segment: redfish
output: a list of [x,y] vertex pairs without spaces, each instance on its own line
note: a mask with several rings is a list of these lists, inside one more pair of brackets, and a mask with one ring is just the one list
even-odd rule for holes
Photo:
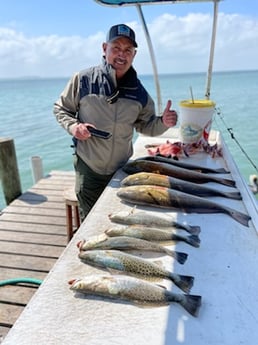
[[74,279],[69,281],[70,289],[75,292],[79,292],[88,295],[107,297],[113,299],[119,299],[139,304],[151,306],[159,306],[174,303],[178,303],[190,314],[195,317],[198,316],[198,313],[201,306],[201,296],[197,295],[181,294],[174,293],[162,286],[155,284],[133,277],[117,275],[91,275],[81,279]]
[[186,161],[176,160],[170,158],[159,156],[145,156],[138,159],[141,160],[145,160],[159,162],[166,163],[177,166],[183,168],[204,173],[226,174],[230,172],[224,168],[213,168],[205,167],[200,165],[187,162]]
[[143,160],[136,160],[128,162],[124,165],[122,169],[128,174],[132,174],[140,172],[148,172],[171,176],[179,179],[197,183],[202,183],[213,182],[232,187],[236,187],[236,184],[234,180],[217,177],[195,171],[191,171],[191,170],[165,163]]
[[181,192],[172,190],[168,188],[159,186],[153,186],[143,185],[141,186],[133,186],[123,187],[118,190],[117,195],[124,201],[137,205],[147,205],[155,207],[172,209],[175,210],[188,213],[223,213],[228,215],[238,222],[247,227],[248,223],[251,218],[250,216],[228,207],[219,204],[204,198]]
[[124,178],[121,182],[121,186],[142,185],[152,185],[163,186],[171,189],[176,190],[198,196],[205,197],[216,196],[220,196],[233,199],[240,200],[242,199],[241,195],[238,191],[236,192],[228,192],[191,182],[175,178],[170,176],[155,173],[139,172],[141,173],[136,173],[128,176]]

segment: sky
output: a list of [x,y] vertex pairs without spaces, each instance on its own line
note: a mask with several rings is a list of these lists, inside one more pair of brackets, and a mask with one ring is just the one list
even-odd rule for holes
[[[134,62],[134,66],[139,74],[152,74],[152,66],[148,48],[137,9],[133,7],[110,7],[101,5],[93,0],[0,0],[0,78],[41,77],[68,77],[80,70],[100,63],[102,55],[102,44],[105,40],[108,29],[115,24],[124,23],[132,27],[136,33],[136,38],[139,47]],[[184,4],[141,6],[151,36],[159,73],[174,73],[205,72],[208,68],[212,21],[213,5],[210,1]],[[224,0],[219,3],[219,13],[213,71],[254,70],[258,70],[258,0]]]

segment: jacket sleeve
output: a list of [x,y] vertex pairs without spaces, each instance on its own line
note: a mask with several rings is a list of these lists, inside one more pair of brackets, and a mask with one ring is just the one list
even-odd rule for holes
[[135,123],[135,127],[136,131],[145,135],[152,136],[157,136],[163,134],[168,128],[163,124],[161,116],[156,116],[155,111],[155,106],[154,102],[150,96],[151,95],[148,95],[147,102],[145,106],[142,109]]
[[75,74],[70,80],[61,94],[59,99],[54,103],[54,107],[53,112],[59,124],[70,134],[72,134],[71,130],[74,124],[78,124],[77,115],[79,108],[79,103],[80,99],[79,90],[80,81],[79,74]]

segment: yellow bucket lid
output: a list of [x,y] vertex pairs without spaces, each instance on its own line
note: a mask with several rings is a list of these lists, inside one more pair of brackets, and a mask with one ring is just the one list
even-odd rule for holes
[[181,107],[194,108],[202,108],[211,107],[215,107],[216,103],[210,100],[194,100],[194,103],[191,99],[189,100],[184,100],[179,103]]

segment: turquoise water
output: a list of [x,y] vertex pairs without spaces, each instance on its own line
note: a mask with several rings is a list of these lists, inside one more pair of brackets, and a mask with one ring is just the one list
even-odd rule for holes
[[[68,81],[68,78],[59,79],[0,80],[0,138],[8,137],[14,140],[21,182],[23,191],[27,190],[33,183],[30,161],[31,156],[40,156],[43,161],[44,175],[53,170],[73,170],[72,159],[71,137],[58,125],[52,113],[53,104]],[[258,96],[258,71],[249,71],[247,72],[232,72],[214,73],[211,88],[211,99],[215,101],[224,117],[222,122],[219,116],[215,116],[213,128],[220,129],[241,172],[248,181],[249,174],[258,174],[230,136],[225,126],[232,128],[235,136],[252,161],[258,166],[258,152],[257,148],[258,128],[257,122]],[[178,105],[181,100],[190,98],[190,87],[192,87],[194,98],[204,98],[206,79],[206,73],[193,74],[161,75],[160,82],[163,108],[168,98],[172,99],[174,108],[178,110]],[[141,76],[141,80],[155,100],[155,86],[152,76]],[[5,206],[2,189],[0,184],[0,209]]]

